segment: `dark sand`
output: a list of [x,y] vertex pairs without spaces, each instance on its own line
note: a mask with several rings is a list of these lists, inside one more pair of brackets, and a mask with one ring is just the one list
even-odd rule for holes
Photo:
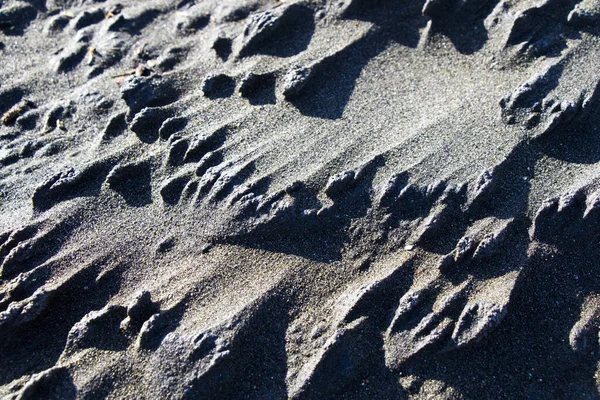
[[162,0],[150,1],[0,0],[0,299],[0,395],[10,399],[182,398],[195,399],[505,399],[599,398],[600,251],[600,3],[596,0],[499,1],[495,0],[287,0]]

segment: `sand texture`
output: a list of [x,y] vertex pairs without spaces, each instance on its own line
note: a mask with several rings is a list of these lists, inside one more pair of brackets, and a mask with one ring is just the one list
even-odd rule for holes
[[0,398],[23,399],[600,399],[600,0],[119,0],[0,0]]

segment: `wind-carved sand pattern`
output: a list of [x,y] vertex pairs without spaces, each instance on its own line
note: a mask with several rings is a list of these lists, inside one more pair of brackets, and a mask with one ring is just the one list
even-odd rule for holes
[[164,0],[142,1],[0,0],[0,395],[10,399],[67,398],[379,399],[406,398],[599,398],[600,260],[600,46],[600,4],[596,1],[313,0]]

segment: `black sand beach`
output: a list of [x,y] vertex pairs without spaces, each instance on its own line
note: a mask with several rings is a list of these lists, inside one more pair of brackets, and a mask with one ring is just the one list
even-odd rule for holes
[[0,0],[0,396],[9,399],[592,399],[600,398],[600,2],[596,0],[147,0]]

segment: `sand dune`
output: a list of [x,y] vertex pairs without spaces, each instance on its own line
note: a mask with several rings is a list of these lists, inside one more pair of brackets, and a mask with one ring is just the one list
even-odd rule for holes
[[0,395],[8,399],[73,398],[187,398],[192,399],[599,398],[600,241],[600,3],[594,0],[497,1],[276,0],[0,0],[0,281]]

